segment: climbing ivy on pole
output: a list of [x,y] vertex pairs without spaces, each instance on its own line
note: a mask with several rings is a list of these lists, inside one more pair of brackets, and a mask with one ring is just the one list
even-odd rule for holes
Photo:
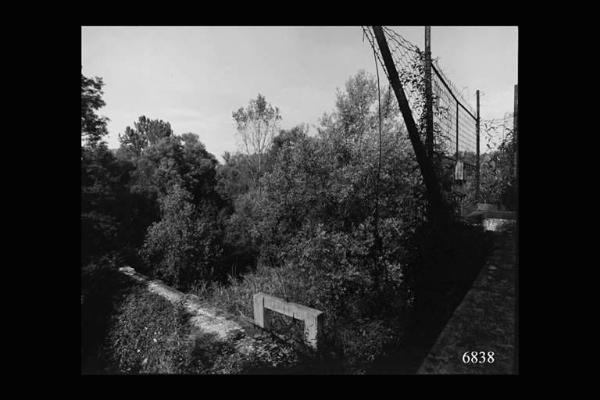
[[440,183],[435,171],[432,158],[427,155],[425,147],[419,136],[419,131],[415,122],[400,80],[382,28],[381,26],[373,26],[372,28],[379,47],[390,82],[398,101],[399,107],[406,125],[408,131],[408,135],[415,153],[418,164],[424,179],[429,206],[429,212],[431,219],[437,221],[446,216],[446,209],[441,190]]

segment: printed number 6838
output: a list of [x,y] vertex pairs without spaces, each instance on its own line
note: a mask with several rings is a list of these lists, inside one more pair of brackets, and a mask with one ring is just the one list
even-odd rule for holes
[[475,351],[470,352],[468,351],[462,355],[462,359],[463,363],[467,364],[472,363],[470,364],[475,364],[494,363],[495,359],[494,358],[494,352],[490,351],[486,352],[482,351],[479,352]]

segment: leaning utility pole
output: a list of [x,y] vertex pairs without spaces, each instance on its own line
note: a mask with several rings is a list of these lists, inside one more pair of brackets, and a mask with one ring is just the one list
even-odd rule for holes
[[425,183],[430,209],[430,216],[437,220],[442,216],[445,209],[440,185],[434,169],[432,159],[427,156],[425,148],[420,138],[419,131],[416,125],[401,83],[381,25],[372,27],[392,87],[398,101],[399,107],[406,125],[409,137],[420,169]]
[[429,158],[433,158],[433,116],[432,71],[431,48],[431,26],[425,26],[425,94],[425,106],[426,128],[426,151]]
[[480,121],[481,123],[480,116],[480,91],[476,89],[476,104],[477,110],[476,117],[477,115],[476,124],[476,182],[476,202],[480,202]]
[[518,140],[518,84],[514,84],[514,99],[513,122],[513,132],[514,166],[513,177],[517,178],[517,160],[518,154],[517,150]]

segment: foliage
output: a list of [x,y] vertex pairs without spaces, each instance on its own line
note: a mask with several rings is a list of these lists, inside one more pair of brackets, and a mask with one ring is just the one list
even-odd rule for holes
[[246,108],[241,108],[231,114],[235,121],[243,152],[248,156],[255,155],[255,157],[250,157],[246,158],[248,168],[254,179],[254,184],[257,184],[262,174],[265,154],[274,136],[278,130],[278,124],[281,118],[278,108],[273,106],[267,102],[264,96],[258,94],[257,98],[251,100]]
[[88,146],[94,146],[100,142],[104,136],[108,133],[106,127],[108,118],[97,116],[96,111],[104,106],[105,102],[102,98],[103,93],[102,88],[104,85],[102,78],[97,77],[93,78],[88,78],[81,74],[81,130],[82,138]]
[[118,161],[107,148],[104,142],[91,147],[82,148],[81,171],[81,219],[82,241],[82,265],[86,264],[96,257],[102,256],[108,252],[117,250],[128,243],[128,226],[126,222],[130,219],[130,200],[127,186],[131,166]]
[[352,138],[363,135],[374,128],[375,120],[375,116],[370,107],[376,100],[377,93],[376,88],[376,82],[366,74],[365,70],[361,70],[358,74],[350,78],[346,83],[344,93],[338,90],[336,102],[336,119],[339,124],[340,130],[344,136]]
[[[82,143],[81,163],[82,213],[82,368],[87,371],[103,370],[107,354],[98,348],[107,331],[107,320],[120,302],[119,297],[122,290],[117,267],[129,264],[145,272],[151,272],[152,268],[144,270],[139,258],[141,246],[147,236],[146,250],[149,257],[162,259],[157,268],[180,275],[187,285],[199,277],[214,276],[211,270],[219,267],[210,263],[221,256],[219,219],[218,210],[223,204],[215,190],[217,162],[193,133],[174,136],[169,123],[158,120],[152,120],[142,117],[122,140],[122,146],[115,156],[100,139],[105,133],[106,119],[97,116],[94,112],[105,104],[101,97],[102,79],[86,79],[82,74],[82,137],[88,140]],[[168,194],[179,189],[186,192],[185,201],[179,202]],[[172,248],[172,239],[182,246],[178,249]],[[159,208],[163,204],[163,221]],[[150,232],[145,231],[155,221]]]
[[148,265],[152,265],[152,273],[168,283],[183,289],[188,288],[190,284],[198,280],[206,280],[215,278],[216,272],[215,265],[222,252],[221,245],[220,230],[215,219],[215,211],[207,206],[202,209],[194,206],[191,194],[176,184],[168,194],[161,199],[161,210],[162,218],[149,227],[146,239],[141,252]]
[[[405,341],[411,319],[441,320],[478,268],[485,248],[481,235],[460,224],[433,226],[425,224],[425,193],[422,178],[390,88],[381,90],[381,121],[376,80],[362,70],[347,81],[343,91],[338,91],[334,111],[322,117],[317,135],[309,135],[306,126],[278,130],[279,111],[261,96],[233,113],[245,152],[224,155],[225,164],[220,165],[194,134],[174,135],[168,123],[143,117],[121,137],[121,147],[115,157],[102,145],[82,152],[82,246],[86,264],[109,251],[140,257],[145,272],[183,290],[194,290],[211,303],[234,314],[252,315],[252,295],[259,291],[322,310],[326,313],[321,361],[339,371],[365,373],[374,362]],[[208,336],[191,343],[184,315],[166,303],[145,293],[133,292],[119,310],[109,341],[119,370],[128,373],[176,372],[231,373],[264,370],[280,362],[243,359],[230,344],[218,345]],[[279,317],[275,328],[297,338],[302,334],[297,325]],[[422,89],[418,73],[401,77],[419,93]],[[448,193],[451,188],[451,174],[441,175]]]
[[231,206],[237,197],[247,192],[253,183],[252,180],[253,178],[247,167],[248,163],[247,159],[249,156],[239,153],[232,155],[226,152],[224,155],[225,164],[217,166],[216,190],[221,197]]
[[[262,190],[250,190],[234,199],[234,212],[228,220],[226,238],[232,243],[256,249],[259,255],[257,271],[245,275],[241,281],[233,280],[228,287],[214,285],[210,291],[212,300],[235,314],[251,315],[252,294],[261,291],[322,310],[327,316],[325,335],[331,357],[344,359],[348,370],[359,371],[376,356],[381,355],[390,344],[401,339],[404,332],[400,316],[407,312],[410,305],[409,293],[403,281],[403,267],[399,261],[403,258],[402,239],[422,218],[418,207],[420,193],[412,189],[419,180],[417,169],[406,142],[398,135],[399,123],[390,111],[384,112],[381,151],[381,172],[377,167],[379,159],[379,139],[373,78],[361,73],[348,81],[345,92],[339,92],[336,111],[329,115],[325,115],[317,137],[310,137],[300,130],[282,133],[271,150],[271,168],[261,179]],[[379,223],[375,225],[373,203],[379,202]],[[379,250],[375,244],[376,232],[380,238]]]
[[277,343],[265,336],[256,336],[249,352],[240,352],[233,340],[222,341],[211,334],[206,334],[193,330],[189,320],[189,316],[181,304],[174,305],[165,299],[148,291],[143,287],[136,287],[126,297],[112,319],[111,329],[107,341],[107,353],[110,354],[113,368],[122,373],[132,374],[136,373],[185,374],[241,374],[272,373],[282,368],[289,368],[297,363],[297,359],[291,347]]
[[121,147],[125,152],[139,157],[145,149],[149,146],[157,143],[163,138],[169,137],[173,135],[173,131],[169,123],[158,119],[154,120],[148,118],[144,116],[140,116],[137,122],[134,122],[134,128],[127,127],[123,135],[119,134],[119,139],[121,143]]
[[292,128],[288,130],[282,129],[277,136],[274,137],[272,145],[269,151],[270,157],[273,161],[276,159],[278,151],[286,146],[300,141],[308,136],[308,126],[302,124]]
[[136,159],[136,169],[133,175],[135,190],[142,192],[152,193],[158,198],[167,194],[174,186],[178,185],[186,189],[193,197],[193,203],[210,202],[217,206],[220,200],[215,190],[216,180],[216,168],[217,162],[214,156],[207,152],[203,144],[192,134],[187,134],[183,136],[172,136],[166,137],[149,146],[144,153]]
[[514,133],[512,127],[506,126],[507,120],[500,124],[496,124],[492,122],[487,122],[483,124],[484,135],[491,137],[496,136],[500,130],[504,131],[503,138],[494,150],[488,144],[490,151],[482,155],[481,168],[481,195],[484,202],[491,203],[500,204],[505,208],[512,210],[516,210],[517,200],[517,184],[516,177],[514,173],[514,162],[516,152],[514,138]]
[[[232,280],[229,286],[214,285],[209,291],[200,294],[208,297],[212,303],[234,314],[252,315],[252,295],[258,292],[263,292],[294,302],[318,309],[325,313],[323,352],[327,358],[342,360],[346,371],[357,372],[375,357],[380,356],[391,343],[400,339],[404,331],[399,318],[406,309],[407,301],[402,295],[402,280],[399,266],[389,261],[385,263],[387,279],[382,288],[376,288],[370,272],[373,263],[368,256],[369,233],[362,231],[352,235],[328,232],[320,225],[311,229],[304,229],[288,251],[287,262],[276,269],[262,265],[253,273],[246,274],[241,281]],[[298,331],[294,332],[287,323],[280,323],[277,329],[288,336],[302,337]]]
[[[263,191],[250,191],[237,197],[234,202],[235,213],[229,219],[227,237],[245,246],[253,246],[261,253],[261,257],[274,266],[282,263],[286,244],[295,236],[304,223],[320,223],[345,232],[350,232],[373,215],[375,199],[379,201],[381,218],[401,216],[408,219],[415,215],[416,197],[418,193],[411,189],[419,180],[415,162],[408,150],[407,143],[395,130],[399,127],[390,113],[384,113],[385,118],[381,141],[381,170],[378,177],[379,138],[373,122],[375,96],[364,94],[360,91],[375,89],[373,84],[364,84],[365,75],[362,73],[348,82],[348,93],[340,93],[338,103],[342,109],[324,117],[318,137],[310,137],[298,130],[292,133],[282,132],[271,152],[272,166],[262,179]],[[351,124],[363,127],[371,124],[369,130],[357,136],[349,121],[344,121],[347,115],[345,108],[348,104],[354,104],[356,108],[372,110],[365,118],[371,122],[355,120]]]

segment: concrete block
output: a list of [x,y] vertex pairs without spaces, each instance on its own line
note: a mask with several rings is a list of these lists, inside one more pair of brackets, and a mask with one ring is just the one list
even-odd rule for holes
[[254,294],[253,299],[254,321],[256,325],[264,329],[270,329],[271,326],[268,312],[265,312],[264,301],[264,296],[260,293],[256,293],[258,294]]
[[505,231],[514,227],[516,223],[515,219],[507,219],[489,218],[485,218],[482,222],[483,229],[486,231],[493,231],[500,232]]
[[321,311],[295,303],[285,301],[281,299],[261,293],[257,293],[253,296],[254,316],[256,325],[266,329],[270,329],[270,321],[269,312],[277,312],[290,317],[304,322],[304,332],[306,344],[317,350],[319,341],[319,336],[323,328],[323,321],[324,315]]

